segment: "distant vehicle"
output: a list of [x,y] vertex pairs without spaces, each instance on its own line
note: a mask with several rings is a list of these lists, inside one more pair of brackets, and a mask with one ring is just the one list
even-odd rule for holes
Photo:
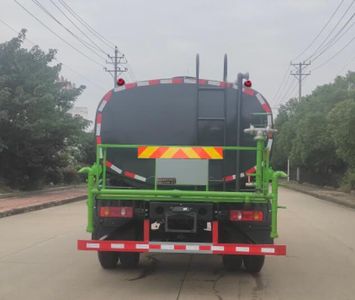
[[124,267],[138,265],[140,252],[149,252],[213,254],[221,255],[226,269],[239,269],[243,264],[248,272],[259,272],[264,264],[265,255],[286,255],[286,246],[273,244],[277,236],[278,180],[285,173],[273,171],[269,165],[269,160],[272,142],[273,124],[272,112],[268,103],[260,93],[252,89],[248,74],[239,74],[235,83],[227,83],[227,57],[224,58],[223,81],[199,79],[199,56],[196,60],[196,77],[178,77],[129,83],[119,78],[117,87],[106,94],[98,105],[95,128],[96,132],[97,156],[96,163],[91,167],[84,168],[80,171],[88,173],[88,231],[92,233],[92,240],[78,240],[78,250],[98,250],[98,258],[103,268],[115,268],[119,260]]

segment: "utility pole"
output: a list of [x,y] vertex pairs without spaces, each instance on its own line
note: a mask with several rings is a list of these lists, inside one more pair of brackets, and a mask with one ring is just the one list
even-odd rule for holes
[[128,63],[127,62],[127,61],[124,54],[121,54],[118,50],[117,46],[115,46],[114,52],[113,56],[108,55],[110,61],[106,61],[107,64],[113,65],[113,69],[109,69],[105,68],[106,72],[110,73],[113,78],[114,82],[114,88],[118,87],[117,86],[117,80],[119,75],[123,73],[128,71],[127,67],[121,66]]
[[294,76],[298,81],[299,92],[298,95],[298,102],[302,101],[301,100],[302,94],[302,80],[307,76],[311,74],[310,72],[306,73],[303,72],[305,68],[311,64],[311,62],[305,63],[307,62],[292,63],[291,61],[291,64],[294,68],[295,66],[295,71],[291,71],[290,74]]

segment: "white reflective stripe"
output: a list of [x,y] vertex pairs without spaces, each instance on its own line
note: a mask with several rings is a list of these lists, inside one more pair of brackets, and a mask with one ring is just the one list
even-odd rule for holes
[[244,172],[243,174],[242,172],[240,175],[240,178],[244,178],[245,176]]
[[101,127],[101,123],[97,123],[96,126],[96,136],[100,136]]
[[122,174],[122,170],[116,166],[114,165],[112,165],[111,168],[112,170],[120,174]]
[[111,246],[112,249],[124,249],[125,247],[125,245],[121,243],[115,243],[117,244],[112,243]]
[[99,112],[103,112],[102,111],[105,106],[107,102],[108,101],[103,100],[100,105],[98,109]]
[[196,84],[196,80],[195,79],[191,79],[185,78],[184,81],[184,83],[192,84]]
[[161,244],[161,249],[164,250],[174,250],[174,245],[172,244]]
[[267,123],[269,127],[272,127],[272,116],[270,112],[267,116]]
[[100,244],[98,243],[86,243],[86,246],[87,248],[98,249],[100,248]]
[[134,178],[141,181],[146,182],[146,178],[139,175],[135,175]]
[[199,249],[199,245],[186,245],[186,250],[189,251],[198,251]]
[[172,79],[163,79],[159,81],[161,82],[159,83],[164,84],[171,84],[173,82]]
[[125,86],[121,86],[116,88],[115,87],[114,91],[117,92],[127,89],[126,88]]
[[220,82],[218,81],[208,81],[209,86],[210,85],[219,86],[220,84]]
[[248,247],[238,247],[238,245],[235,249],[236,252],[246,252],[246,253],[250,251],[250,248]]
[[264,253],[275,253],[275,249],[273,248],[261,248],[261,252]]
[[103,152],[101,147],[99,150],[99,157],[100,159],[103,158]]
[[212,246],[211,249],[213,251],[224,251],[224,246]]
[[136,249],[149,249],[149,245],[147,244],[136,244]]
[[265,102],[264,98],[258,93],[257,92],[256,96],[258,100],[261,104],[264,104]]
[[137,86],[139,87],[140,86],[148,86],[149,84],[149,82],[147,81],[139,81],[141,82],[137,82]]

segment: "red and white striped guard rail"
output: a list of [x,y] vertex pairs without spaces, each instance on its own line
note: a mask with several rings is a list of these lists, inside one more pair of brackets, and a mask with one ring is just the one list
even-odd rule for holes
[[286,255],[286,245],[262,244],[222,244],[200,243],[188,243],[166,242],[123,241],[93,240],[78,240],[78,250],[86,250],[120,252],[149,252],[172,253],[185,253],[206,254],[253,255]]
[[149,252],[172,253],[194,253],[198,254],[247,255],[286,255],[286,245],[264,244],[244,244],[218,243],[218,221],[212,221],[212,243],[159,242],[151,241],[149,238],[150,234],[150,223],[148,219],[145,219],[143,229],[144,236],[143,241],[94,240],[78,240],[77,243],[78,250],[106,251],[117,252]]

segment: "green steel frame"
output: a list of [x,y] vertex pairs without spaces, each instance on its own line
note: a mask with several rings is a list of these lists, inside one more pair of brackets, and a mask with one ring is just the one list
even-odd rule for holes
[[[256,143],[256,147],[230,146],[226,146],[222,147],[224,151],[256,151],[256,173],[252,175],[255,176],[255,192],[239,192],[209,191],[206,185],[206,191],[172,190],[158,190],[157,178],[154,178],[154,189],[146,189],[108,188],[106,184],[107,168],[106,170],[107,149],[112,148],[125,149],[123,148],[137,149],[140,145],[97,144],[97,150],[96,161],[92,167],[84,167],[78,172],[87,174],[88,192],[87,208],[88,212],[87,229],[88,232],[93,232],[94,206],[95,199],[120,200],[171,201],[179,201],[184,202],[188,201],[220,203],[271,203],[271,237],[275,239],[278,235],[277,226],[278,196],[278,178],[287,176],[284,172],[278,171],[273,171],[269,164],[269,151],[265,146],[265,136],[255,136]],[[193,147],[191,146],[177,146],[180,147]]]

